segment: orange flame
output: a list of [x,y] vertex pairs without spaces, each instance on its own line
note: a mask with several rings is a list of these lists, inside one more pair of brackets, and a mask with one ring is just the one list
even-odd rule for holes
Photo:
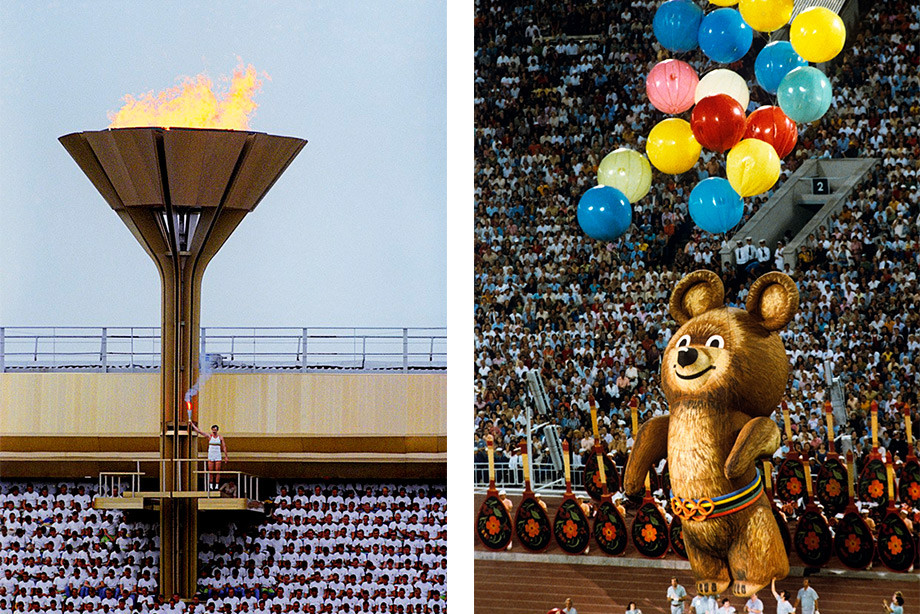
[[[261,88],[262,82],[252,64],[245,67],[241,63],[234,71],[227,93],[214,92],[210,78],[202,73],[193,79],[186,76],[181,84],[155,94],[151,91],[136,98],[129,94],[124,96],[125,104],[117,113],[109,112],[110,128],[137,127],[185,127],[248,130],[250,117],[258,106],[253,100],[254,94]],[[264,78],[269,78],[267,74],[263,73]]]

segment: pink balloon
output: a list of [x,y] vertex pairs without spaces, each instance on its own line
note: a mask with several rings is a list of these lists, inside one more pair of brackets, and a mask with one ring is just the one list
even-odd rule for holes
[[698,75],[690,65],[680,60],[669,59],[656,64],[649,73],[646,82],[646,89],[648,97],[653,106],[664,113],[673,114],[681,113],[692,107],[694,103],[694,95],[699,79]]

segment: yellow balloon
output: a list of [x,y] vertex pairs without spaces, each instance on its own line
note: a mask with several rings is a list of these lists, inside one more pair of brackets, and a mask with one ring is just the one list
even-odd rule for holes
[[626,196],[630,203],[635,203],[646,195],[650,189],[652,174],[651,167],[647,158],[638,152],[627,148],[620,148],[605,156],[598,166],[598,183],[618,189]]
[[710,0],[711,4],[724,7],[732,6],[738,3],[738,0]]
[[668,118],[658,123],[649,134],[646,147],[649,160],[656,168],[665,173],[672,174],[680,174],[686,172],[695,165],[701,154],[701,146],[694,137],[689,122],[679,118]]
[[729,151],[726,160],[726,175],[731,186],[742,197],[754,196],[765,192],[775,184],[780,174],[780,160],[774,148],[769,144],[763,141],[751,138],[742,140]]
[[799,14],[791,23],[789,39],[795,51],[804,59],[809,62],[820,63],[829,61],[838,55],[843,48],[846,37],[846,31],[843,21],[835,12],[823,7],[812,7]]
[[771,32],[785,25],[791,17],[794,7],[794,0],[739,0],[738,5],[742,18],[752,29],[763,32]]

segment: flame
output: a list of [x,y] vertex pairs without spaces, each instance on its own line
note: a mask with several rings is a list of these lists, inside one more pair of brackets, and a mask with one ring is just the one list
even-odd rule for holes
[[[124,96],[125,104],[117,113],[109,112],[110,128],[137,127],[185,127],[248,130],[250,117],[258,106],[253,100],[253,96],[261,87],[262,81],[252,64],[244,67],[241,61],[229,82],[227,93],[215,92],[210,78],[203,73],[193,78],[185,77],[181,84],[155,94],[151,91],[136,97],[129,94]],[[264,72],[262,77],[269,78]]]

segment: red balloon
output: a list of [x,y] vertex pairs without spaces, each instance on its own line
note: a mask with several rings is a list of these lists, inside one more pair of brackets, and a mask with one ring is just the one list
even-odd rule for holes
[[748,118],[744,138],[753,138],[761,140],[773,146],[778,156],[782,159],[794,149],[798,137],[796,124],[777,106],[761,106],[750,114]]
[[721,152],[731,149],[743,138],[747,124],[744,110],[736,100],[727,94],[716,94],[702,98],[696,105],[691,115],[691,129],[696,140],[704,147],[712,151]]

